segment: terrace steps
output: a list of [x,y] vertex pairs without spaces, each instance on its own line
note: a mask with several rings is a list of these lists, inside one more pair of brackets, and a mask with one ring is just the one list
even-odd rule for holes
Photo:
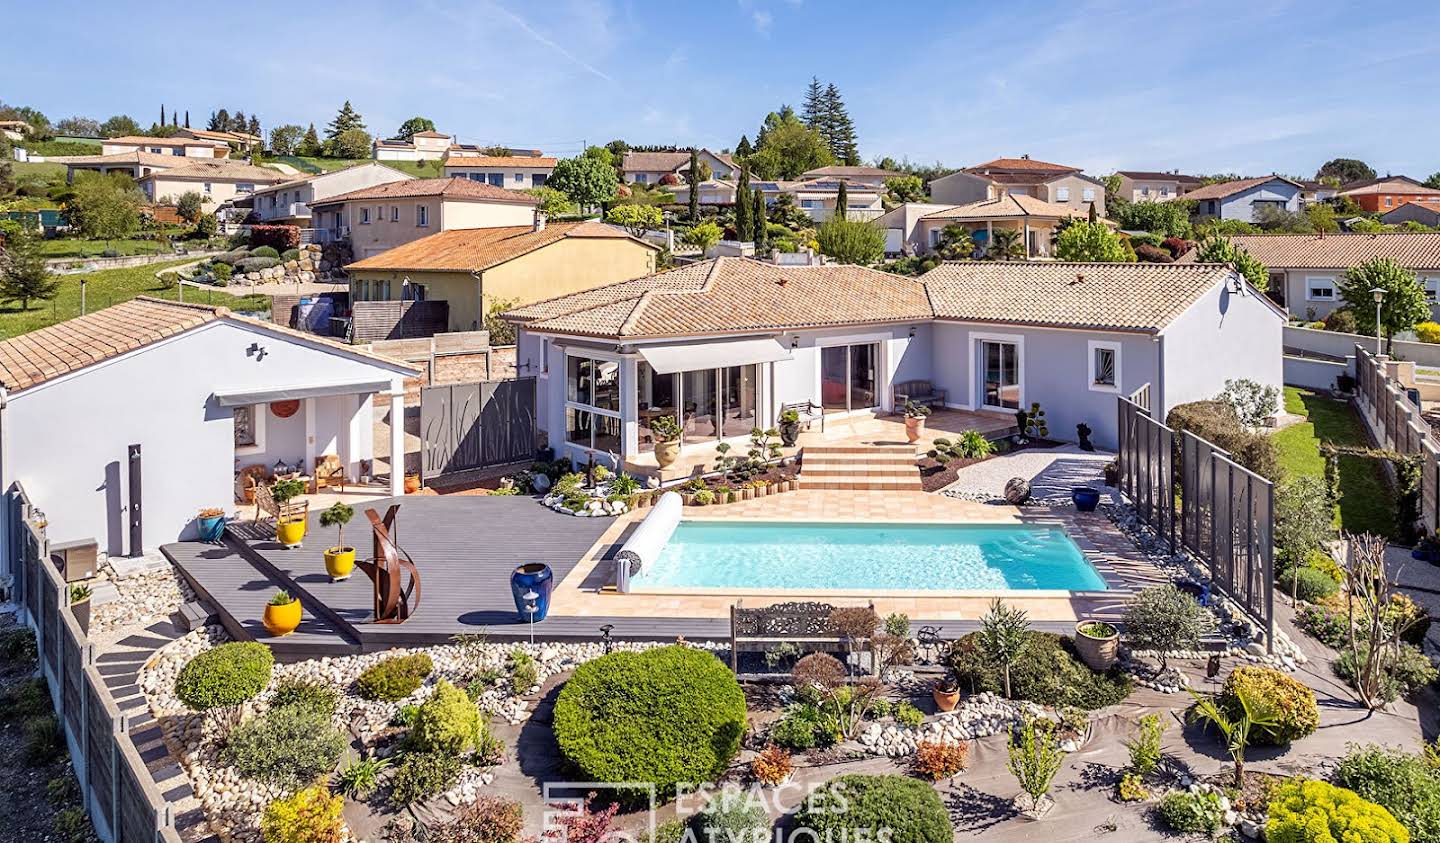
[[807,445],[802,452],[801,478],[805,489],[865,491],[923,491],[917,466],[915,449],[908,445],[837,446],[818,445]]

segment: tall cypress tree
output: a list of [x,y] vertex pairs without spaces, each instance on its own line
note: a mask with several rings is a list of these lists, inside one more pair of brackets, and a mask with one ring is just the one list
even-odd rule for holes
[[187,108],[185,111],[184,123],[184,127],[188,129],[191,128],[190,123],[190,118],[189,113]]
[[753,200],[752,213],[752,223],[755,230],[754,236],[755,248],[757,255],[768,248],[768,238],[766,212],[766,208],[762,191],[757,188],[752,193]]
[[167,123],[166,116],[166,106],[162,103],[160,111],[160,116],[159,125],[164,127]]
[[735,223],[737,240],[743,242],[753,240],[753,229],[750,211],[751,207],[748,168],[742,166],[739,182],[737,187],[735,207]]
[[836,200],[836,217],[842,219],[848,219],[848,190],[847,183],[842,179],[839,183]]
[[690,160],[687,178],[689,185],[689,194],[688,213],[690,221],[699,221],[699,201],[700,169],[697,149],[692,147],[690,151]]

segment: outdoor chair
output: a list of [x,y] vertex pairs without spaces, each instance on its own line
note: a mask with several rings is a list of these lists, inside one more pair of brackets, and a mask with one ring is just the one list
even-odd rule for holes
[[936,388],[931,382],[923,380],[912,380],[895,384],[893,388],[893,404],[897,412],[902,412],[907,403],[913,403],[919,405],[934,405],[943,408],[947,395],[947,390]]
[[256,487],[254,496],[256,507],[253,521],[260,521],[262,512],[271,518],[279,521],[304,520],[308,515],[309,502],[304,500],[288,502],[282,505],[275,501],[271,493],[271,487],[267,484],[262,484]]
[[235,499],[237,503],[253,503],[256,489],[269,484],[271,477],[271,470],[267,465],[253,464],[242,468],[237,472],[236,479]]
[[825,419],[822,407],[809,400],[801,402],[785,403],[781,404],[781,413],[794,409],[799,414],[799,422],[803,425],[805,430],[809,430],[814,421],[819,420],[822,433],[825,428]]
[[345,467],[339,456],[331,454],[322,458],[315,467],[314,476],[314,484],[316,491],[323,487],[334,488],[343,493],[347,481]]

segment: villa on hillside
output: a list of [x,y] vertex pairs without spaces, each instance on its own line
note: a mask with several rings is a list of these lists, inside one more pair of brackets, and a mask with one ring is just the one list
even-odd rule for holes
[[411,161],[438,160],[444,157],[453,144],[453,136],[435,131],[416,132],[410,139],[374,139],[372,156],[376,160],[398,160]]
[[1200,187],[1203,183],[1199,177],[1181,174],[1177,171],[1167,172],[1143,171],[1118,171],[1114,174],[1119,177],[1118,197],[1131,202],[1154,201],[1168,201],[1175,198],[1183,197],[1190,191]]
[[224,141],[177,136],[168,138],[141,136],[126,136],[104,139],[101,143],[101,154],[106,156],[141,151],[148,152],[153,154],[205,159],[210,158],[229,158],[231,150],[229,144]]
[[312,221],[311,205],[341,194],[392,182],[413,179],[413,176],[379,163],[372,162],[314,174],[273,184],[255,191],[252,206],[257,220],[263,224],[290,224],[309,228]]
[[1251,223],[1258,219],[1257,214],[1263,208],[1268,207],[1296,213],[1300,208],[1300,196],[1304,185],[1287,178],[1273,175],[1210,184],[1189,191],[1184,198],[1195,202],[1194,213],[1201,218],[1228,219]]
[[[690,160],[690,151],[658,152],[632,152],[625,152],[619,167],[621,179],[626,182],[653,185],[666,183],[666,176],[673,177],[672,184],[681,184],[686,181]],[[697,154],[699,160],[709,166],[712,178],[728,180],[739,176],[739,168],[729,154],[714,153],[707,149],[698,149]]]
[[897,411],[896,385],[920,381],[946,393],[945,407],[1007,418],[1036,402],[1048,413],[1051,437],[1073,441],[1078,423],[1088,424],[1099,447],[1116,447],[1115,396],[1145,393],[1158,418],[1175,405],[1217,395],[1227,379],[1244,377],[1279,387],[1284,312],[1226,266],[1197,265],[964,262],[945,264],[917,279],[850,265],[782,266],[750,259],[720,257],[657,274],[521,307],[505,315],[518,326],[517,375],[538,377],[537,425],[557,452],[581,460],[617,461],[638,472],[654,466],[652,419],[678,415],[686,449],[704,449],[726,440],[744,441],[753,427],[771,425],[785,405],[814,406],[817,426],[827,419]]
[[1006,195],[1021,195],[1087,212],[1092,202],[1098,214],[1104,216],[1106,212],[1104,183],[1084,174],[1079,168],[1032,159],[1026,156],[1019,158],[1000,158],[970,167],[931,181],[929,187],[932,202],[959,205],[999,198]]
[[515,190],[522,190],[544,186],[558,162],[557,158],[537,155],[516,155],[496,156],[467,154],[453,149],[443,160],[444,176],[465,178],[495,186]]
[[530,195],[462,178],[403,179],[354,190],[311,202],[312,226],[321,242],[349,240],[356,258],[367,258],[438,232],[460,229],[533,225],[539,200]]
[[186,162],[180,166],[151,171],[138,179],[138,184],[150,202],[172,203],[185,193],[194,192],[202,196],[202,208],[208,213],[226,202],[249,198],[258,188],[267,187],[285,180],[285,175],[273,169],[260,167],[237,160],[219,159],[179,159]]

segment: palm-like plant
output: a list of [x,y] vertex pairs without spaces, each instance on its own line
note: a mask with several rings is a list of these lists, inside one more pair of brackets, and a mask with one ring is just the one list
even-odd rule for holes
[[980,619],[979,644],[986,657],[1001,667],[1005,698],[1011,698],[1011,682],[1010,669],[1029,642],[1029,623],[1026,611],[1005,605],[1001,599],[997,598],[991,604],[989,612]]
[[1220,707],[1213,696],[1202,696],[1191,689],[1186,689],[1197,702],[1189,714],[1191,721],[1215,725],[1225,739],[1227,750],[1235,763],[1234,783],[1237,788],[1243,788],[1244,761],[1252,730],[1275,729],[1279,724],[1279,717],[1276,711],[1238,686],[1234,695],[1239,702],[1241,711],[1238,716],[1232,716]]
[[1025,243],[1021,232],[1014,229],[1001,229],[992,230],[990,237],[990,242],[986,250],[985,257],[990,260],[1023,260],[1027,257]]

